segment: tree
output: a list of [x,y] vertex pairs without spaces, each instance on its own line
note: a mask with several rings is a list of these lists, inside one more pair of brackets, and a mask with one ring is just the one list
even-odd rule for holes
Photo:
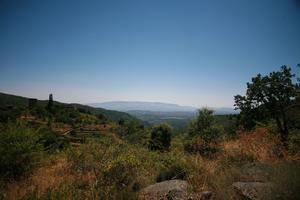
[[189,136],[195,137],[193,136],[198,136],[200,137],[208,142],[218,137],[219,135],[222,131],[222,127],[221,127],[217,124],[213,115],[213,110],[211,110],[207,108],[203,108],[198,111],[198,116],[196,120],[192,122],[191,123],[189,129]]
[[291,73],[291,68],[286,66],[282,66],[280,71],[272,72],[269,75],[263,76],[259,73],[257,76],[252,78],[252,82],[247,84],[247,90],[245,96],[237,95],[235,97],[235,105],[236,109],[240,109],[241,113],[240,114],[242,119],[245,119],[245,121],[259,121],[262,119],[270,118],[275,120],[282,140],[284,143],[286,141],[289,133],[288,124],[287,114],[287,110],[296,96],[296,91],[297,85],[292,83],[292,79],[295,75]]
[[154,127],[151,132],[151,138],[150,142],[149,147],[151,150],[159,150],[163,151],[165,150],[169,150],[170,145],[171,141],[171,137],[172,131],[171,127],[167,124],[161,124]]
[[191,122],[189,128],[188,132],[188,136],[185,143],[184,148],[187,152],[194,153],[198,153],[203,156],[210,157],[214,155],[218,150],[216,143],[217,143],[219,137],[224,131],[223,127],[221,125],[217,124],[213,115],[213,110],[211,110],[207,108],[203,108],[198,111],[198,114],[199,112],[197,119]]

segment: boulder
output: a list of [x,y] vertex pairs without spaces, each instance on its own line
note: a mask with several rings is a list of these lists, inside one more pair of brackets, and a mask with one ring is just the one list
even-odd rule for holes
[[139,199],[142,200],[186,200],[187,198],[187,190],[188,184],[186,181],[180,180],[167,180],[169,181],[165,181],[151,185],[141,190],[139,194]]
[[240,194],[249,199],[254,200],[259,200],[262,195],[264,195],[270,192],[271,192],[271,190],[272,184],[268,182],[236,182],[231,185],[240,193]]
[[189,195],[188,200],[213,200],[214,198],[213,192],[209,191],[202,191],[204,192],[197,193],[193,193]]
[[205,191],[201,193],[201,197],[200,200],[212,200],[213,198],[213,193],[210,191]]

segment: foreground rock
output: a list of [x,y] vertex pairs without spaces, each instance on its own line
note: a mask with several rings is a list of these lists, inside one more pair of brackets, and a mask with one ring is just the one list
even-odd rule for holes
[[194,193],[189,195],[188,200],[213,200],[214,198],[213,193],[210,191],[204,191],[200,193]]
[[168,180],[170,181],[165,181],[151,185],[141,190],[139,194],[139,199],[142,200],[186,200],[187,198],[187,189],[188,185],[186,181],[180,180]]
[[236,182],[231,185],[240,193],[240,194],[252,200],[257,200],[261,199],[261,197],[271,192],[271,183],[255,182]]

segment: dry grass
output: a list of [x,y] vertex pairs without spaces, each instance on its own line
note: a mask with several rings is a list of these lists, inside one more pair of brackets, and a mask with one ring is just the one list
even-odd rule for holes
[[[279,178],[272,172],[278,164],[283,164],[285,173],[290,173],[287,165],[291,160],[296,161],[300,159],[290,154],[282,145],[279,139],[267,130],[268,129],[260,128],[252,131],[241,132],[237,138],[224,141],[219,144],[219,148],[222,149],[214,159],[207,159],[197,155],[191,156],[188,158],[189,162],[193,169],[188,180],[193,187],[193,192],[197,193],[202,191],[209,190],[213,191],[216,199],[242,199],[231,186],[233,182],[240,181],[275,181]],[[285,180],[287,185],[293,181],[291,177],[289,181]]]
[[32,172],[30,176],[14,182],[10,183],[6,186],[5,193],[5,197],[12,200],[19,199],[23,198],[26,194],[32,192],[36,192],[37,196],[41,196],[50,188],[54,187],[59,184],[68,176],[69,176],[68,167],[66,159],[61,156],[59,157],[53,157],[43,166]]
[[277,162],[281,160],[285,160],[290,159],[290,155],[288,153],[283,147],[279,139],[270,133],[267,129],[263,128],[259,128],[252,131],[248,131],[240,133],[238,137],[234,140],[231,140],[223,142],[222,145],[225,155],[234,156],[238,154],[246,155],[251,156],[256,160],[262,163],[272,163]]
[[[240,133],[238,137],[233,140],[222,141],[219,145],[220,151],[217,156],[212,159],[205,158],[198,155],[192,155],[183,152],[183,148],[179,141],[172,148],[168,154],[159,154],[150,152],[146,149],[135,149],[129,145],[124,149],[120,149],[120,152],[116,151],[125,142],[121,140],[114,134],[108,134],[104,135],[109,138],[108,144],[104,143],[116,153],[120,153],[126,151],[129,155],[133,155],[136,159],[144,161],[140,165],[136,179],[133,183],[138,183],[140,189],[155,182],[155,178],[160,169],[164,169],[165,165],[169,165],[178,160],[187,168],[187,180],[190,184],[189,193],[196,195],[203,191],[209,190],[213,192],[216,199],[240,199],[231,186],[234,181],[268,181],[270,177],[265,175],[266,168],[273,168],[278,163],[286,164],[286,161],[297,159],[284,150],[279,140],[266,129],[260,128],[253,131],[245,132]],[[6,190],[6,199],[19,199],[30,193],[35,193],[37,197],[43,197],[48,196],[52,199],[66,197],[61,199],[69,199],[73,197],[88,199],[99,196],[99,189],[97,185],[99,177],[93,170],[87,170],[77,171],[68,167],[71,165],[65,158],[65,154],[62,153],[58,156],[53,156],[46,164],[33,172],[30,177],[7,185]],[[97,144],[95,149],[88,145],[79,146],[75,151],[81,151],[85,153],[87,157],[83,159],[84,163],[88,166],[99,160],[90,160],[88,159],[94,152],[96,157],[101,151],[102,146]],[[285,185],[289,185],[290,181],[279,175],[286,173],[293,174],[286,177],[293,177],[295,167],[289,170],[284,164],[280,172],[274,175],[274,181],[286,182]],[[124,193],[124,195],[132,195],[132,193]],[[115,145],[112,149],[111,145]],[[108,154],[110,156],[115,154]]]

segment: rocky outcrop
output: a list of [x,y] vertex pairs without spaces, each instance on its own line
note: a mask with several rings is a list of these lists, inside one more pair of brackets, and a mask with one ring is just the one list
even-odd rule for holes
[[272,185],[271,183],[267,182],[266,183],[262,182],[236,182],[231,185],[240,193],[240,194],[249,199],[253,200],[257,200],[261,199],[261,197],[269,193],[270,193]]
[[188,200],[213,200],[214,198],[213,192],[209,191],[202,191],[204,192],[196,193],[189,194]]
[[170,181],[165,181],[151,185],[141,190],[139,194],[139,199],[142,200],[186,200],[187,198],[187,189],[188,185],[186,181],[180,180],[168,180]]
[[210,191],[204,191],[200,193],[187,195],[189,194],[187,192],[188,184],[186,181],[180,180],[168,180],[170,181],[165,181],[151,185],[141,190],[139,194],[139,199],[142,200],[212,200],[213,198],[213,193]]

